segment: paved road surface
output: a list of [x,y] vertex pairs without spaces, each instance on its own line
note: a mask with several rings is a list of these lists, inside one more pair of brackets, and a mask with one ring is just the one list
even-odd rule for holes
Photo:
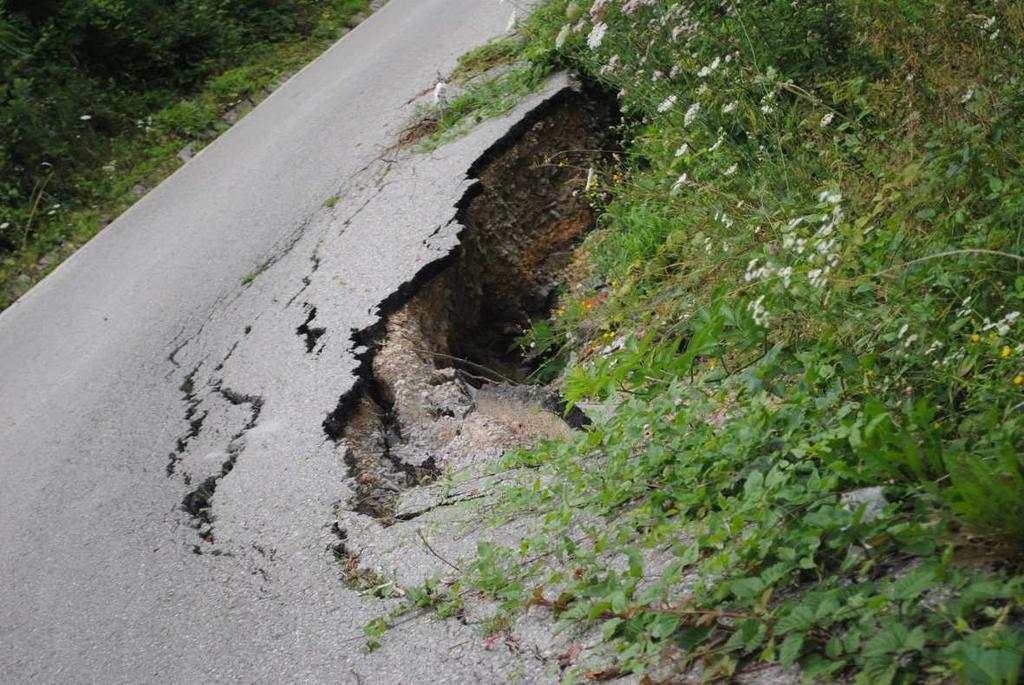
[[[513,668],[529,675],[536,666],[509,655],[481,651],[477,634],[458,624],[410,623],[373,656],[364,652],[359,629],[378,610],[343,587],[330,549],[335,508],[348,497],[344,462],[320,425],[353,380],[352,330],[374,323],[374,306],[454,244],[453,205],[465,189],[468,164],[509,127],[509,120],[492,122],[435,154],[393,161],[386,148],[408,120],[408,101],[454,65],[456,56],[504,30],[511,6],[493,0],[392,0],[88,244],[0,317],[0,679],[5,683],[192,683],[196,682],[329,683],[502,682]],[[212,540],[201,538],[181,499],[234,458],[234,469],[215,483]],[[320,337],[295,333],[307,321]]]

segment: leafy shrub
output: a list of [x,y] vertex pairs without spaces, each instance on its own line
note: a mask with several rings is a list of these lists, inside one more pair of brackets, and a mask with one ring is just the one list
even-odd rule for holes
[[[506,506],[545,512],[546,531],[519,549],[480,554],[476,584],[521,609],[543,600],[565,620],[600,625],[622,669],[653,674],[670,662],[676,678],[698,663],[705,678],[726,678],[764,662],[799,665],[806,679],[853,675],[857,682],[910,682],[954,676],[969,682],[1018,682],[1022,659],[1024,503],[1024,173],[1019,152],[1024,148],[1024,24],[1019,9],[1000,2],[834,0],[828,3],[780,1],[550,0],[525,25],[526,54],[540,64],[568,64],[617,91],[629,124],[625,154],[588,192],[603,211],[598,230],[584,245],[589,275],[527,339],[552,368],[566,367],[565,392],[571,402],[609,402],[615,417],[566,443],[508,456],[505,466],[529,469],[520,484],[505,493]],[[652,573],[644,565],[660,552],[671,559]]]

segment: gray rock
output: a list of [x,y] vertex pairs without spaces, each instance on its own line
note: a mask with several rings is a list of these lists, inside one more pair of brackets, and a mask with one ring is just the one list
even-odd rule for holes
[[176,155],[183,163],[187,163],[193,157],[193,153],[195,146],[195,142],[190,142],[176,153]]
[[854,512],[863,505],[863,521],[868,522],[878,519],[884,512],[884,507],[890,502],[885,498],[881,486],[874,486],[846,492],[841,495],[840,502]]

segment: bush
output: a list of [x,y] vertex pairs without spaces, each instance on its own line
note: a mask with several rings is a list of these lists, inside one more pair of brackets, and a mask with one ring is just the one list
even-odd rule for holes
[[[585,243],[587,277],[527,339],[555,369],[564,365],[567,398],[614,403],[616,417],[567,443],[508,457],[507,465],[533,468],[505,502],[545,513],[546,530],[514,552],[480,558],[476,571],[507,604],[528,608],[545,585],[557,586],[562,619],[600,624],[624,671],[702,664],[704,678],[727,677],[762,660],[800,665],[807,679],[855,675],[858,682],[909,682],[955,676],[970,682],[1016,682],[1020,668],[1024,545],[1024,174],[1019,153],[1024,147],[1024,20],[1020,8],[999,2],[871,0],[796,1],[555,0],[545,3],[524,28],[534,60],[573,66],[618,92],[628,120],[626,152],[590,193],[603,212],[597,232]],[[643,559],[666,550],[672,562],[645,585]],[[523,569],[523,557],[564,561]]]

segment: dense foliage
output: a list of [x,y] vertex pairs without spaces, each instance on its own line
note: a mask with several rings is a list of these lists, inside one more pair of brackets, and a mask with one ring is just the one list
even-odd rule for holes
[[[189,141],[209,139],[225,127],[218,119],[229,108],[257,94],[288,69],[315,55],[353,13],[366,7],[366,0],[7,0],[0,12],[0,223],[0,307],[15,294],[5,290],[10,278],[34,267],[34,260],[68,242],[87,239],[105,218],[123,208],[130,199],[120,199],[130,187],[153,174],[165,174],[175,152]],[[97,209],[93,214],[70,216],[69,211]],[[300,50],[306,43],[317,49]]]
[[809,679],[851,677],[860,683],[927,682],[1017,683],[1024,653],[1024,319],[1024,81],[1024,7],[999,0],[682,0],[548,0],[525,25],[526,55],[538,63],[574,67],[618,93],[627,118],[625,155],[611,168],[580,174],[603,213],[599,229],[583,247],[582,272],[552,321],[538,324],[525,342],[545,355],[548,373],[562,376],[569,400],[603,403],[612,416],[569,442],[509,455],[504,465],[527,474],[503,496],[509,514],[543,513],[546,529],[516,550],[483,545],[468,584],[487,590],[511,613],[542,603],[566,621],[599,626],[616,660],[603,672],[565,671],[566,678],[604,679],[620,672],[643,672],[648,682],[728,678],[779,663]]

